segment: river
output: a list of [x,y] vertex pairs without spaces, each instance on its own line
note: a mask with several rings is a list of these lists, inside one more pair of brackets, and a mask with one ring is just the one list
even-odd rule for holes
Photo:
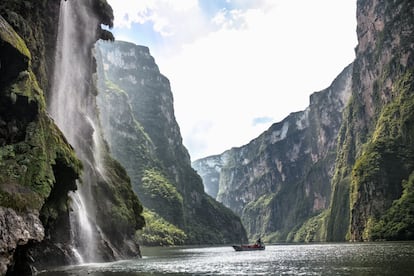
[[38,275],[45,276],[66,276],[70,275],[109,276],[168,275],[414,275],[414,242],[386,242],[382,243],[331,243],[317,244],[267,245],[265,251],[243,252],[235,252],[231,246],[209,247],[173,247],[169,248],[153,247],[142,247],[143,258],[107,263],[94,263],[60,268],[53,271],[43,272]]

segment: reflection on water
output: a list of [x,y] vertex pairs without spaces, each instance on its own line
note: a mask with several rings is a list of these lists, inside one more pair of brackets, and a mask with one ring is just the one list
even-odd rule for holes
[[42,276],[66,276],[71,275],[116,276],[123,275],[127,276],[146,275],[289,275],[414,275],[414,242],[390,242],[388,243],[348,243],[289,245],[267,245],[265,251],[235,252],[230,246],[222,247],[186,247],[164,248],[142,248],[144,258],[110,263],[90,264],[68,267],[41,273]]

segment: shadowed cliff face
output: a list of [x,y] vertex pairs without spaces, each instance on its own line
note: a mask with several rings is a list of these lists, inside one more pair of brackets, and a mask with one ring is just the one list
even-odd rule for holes
[[[96,177],[94,186],[90,190],[95,205],[99,204],[100,208],[94,213],[95,235],[100,237],[99,244],[96,248],[101,260],[110,260],[139,255],[139,248],[134,239],[135,231],[143,227],[142,207],[131,188],[128,176],[123,168],[111,158],[106,147],[100,148],[100,152],[94,152],[93,144],[100,128],[88,122],[80,104],[77,114],[66,114],[68,118],[79,121],[71,131],[82,130],[76,137],[82,142],[82,164],[73,150],[46,110],[45,95],[53,96],[50,91],[58,30],[60,1],[50,0],[35,2],[9,0],[0,3],[0,189],[0,225],[1,230],[0,251],[0,274],[4,274],[8,268],[8,275],[29,275],[37,269],[58,265],[64,265],[77,260],[74,250],[73,229],[69,219],[73,209],[67,193],[77,189],[76,180],[81,177]],[[80,103],[89,105],[88,115],[98,116],[93,102],[96,92],[93,83],[93,74],[96,70],[91,49],[95,41],[100,37],[111,38],[111,34],[100,29],[100,23],[111,25],[113,17],[111,9],[104,0],[77,1],[73,0],[71,4],[82,3],[88,5],[79,12],[88,13],[94,17],[93,26],[78,26],[93,29],[92,36],[86,39],[78,33],[73,33],[73,40],[79,39],[87,45],[78,44],[88,65],[80,82],[89,88],[84,90],[84,101]],[[91,168],[96,162],[85,162],[85,154],[89,157],[88,161],[99,155],[104,173]],[[76,97],[67,87],[66,92]]]
[[311,95],[309,107],[304,111],[293,113],[282,121],[273,125],[264,133],[243,147],[231,149],[218,156],[207,157],[193,162],[193,166],[202,177],[207,191],[211,191],[211,195],[240,215],[250,237],[265,236],[268,240],[281,241],[294,239],[292,233],[307,219],[328,208],[331,194],[330,183],[334,167],[337,134],[342,120],[342,112],[351,93],[351,82],[352,68],[350,64],[336,79],[329,88]]
[[356,49],[356,59],[354,64],[352,101],[346,111],[343,125],[339,137],[338,161],[333,184],[334,196],[328,227],[328,240],[341,240],[400,239],[413,238],[413,212],[408,206],[413,202],[411,174],[414,168],[413,156],[413,93],[414,5],[413,1],[383,1],[367,0],[358,2],[357,15],[358,26],[357,31],[359,44]]
[[83,164],[84,169],[77,190],[71,197],[73,204],[70,214],[71,238],[72,246],[79,254],[77,262],[95,262],[108,261],[140,255],[139,247],[134,238],[135,232],[144,225],[144,220],[141,215],[142,207],[132,190],[129,178],[121,165],[111,158],[102,136],[99,121],[99,116],[96,104],[96,86],[95,79],[96,65],[92,50],[95,42],[102,34],[99,27],[101,23],[111,24],[108,20],[106,11],[110,10],[105,1],[95,0],[74,0],[61,2],[60,16],[53,81],[50,95],[49,110],[54,119],[76,151]]
[[183,230],[187,236],[185,243],[220,243],[239,242],[246,239],[244,230],[239,219],[229,210],[206,195],[203,190],[201,179],[191,167],[188,152],[182,144],[181,134],[174,116],[173,99],[168,79],[161,75],[157,66],[147,47],[139,46],[129,43],[118,41],[114,43],[99,43],[97,49],[102,60],[98,60],[99,75],[100,91],[98,102],[102,116],[102,123],[107,141],[114,155],[126,168],[131,177],[134,188],[146,208],[154,211],[163,218]]
[[[0,17],[0,176],[0,229],[2,229],[0,237],[0,274],[4,275],[10,265],[12,268],[15,261],[17,263],[11,273],[23,275],[31,274],[31,268],[21,261],[20,255],[29,245],[40,242],[49,236],[50,226],[57,221],[57,217],[67,206],[67,191],[76,189],[75,180],[81,171],[81,164],[76,158],[72,149],[56,126],[47,114],[43,91],[37,81],[32,61],[33,57],[25,42],[1,15]],[[5,16],[11,16],[6,11],[5,6],[0,7]],[[65,237],[62,237],[62,243],[65,243]],[[28,24],[25,20],[20,24]]]

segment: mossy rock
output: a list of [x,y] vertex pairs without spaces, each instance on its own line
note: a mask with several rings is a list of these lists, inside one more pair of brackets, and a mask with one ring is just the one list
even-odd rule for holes
[[3,42],[8,44],[16,50],[22,55],[23,55],[28,62],[31,58],[31,55],[25,43],[21,37],[17,34],[4,18],[0,15],[0,38]]
[[292,241],[295,242],[309,242],[318,241],[318,242],[326,240],[326,226],[327,220],[328,210],[326,210],[321,213],[309,219],[304,223],[303,223],[299,229],[290,233],[290,238],[287,239],[288,242]]
[[143,214],[146,222],[146,226],[141,230],[137,231],[136,236],[137,241],[141,244],[149,246],[165,246],[180,245],[184,244],[187,239],[187,236],[183,230],[179,228],[168,222],[161,217],[157,214],[149,210],[145,209]]
[[30,66],[30,54],[24,42],[5,20],[0,16],[1,32],[0,47],[12,47],[17,54],[11,57],[19,66],[3,63],[3,55],[1,71],[8,71],[12,68],[11,72],[21,70],[16,73],[0,76],[0,183],[1,194],[0,205],[20,211],[31,209],[40,210],[57,181],[53,167],[60,166],[69,173],[64,176],[72,179],[72,184],[64,188],[66,190],[75,189],[75,180],[80,173],[82,167],[72,148],[67,142],[59,130],[47,114],[43,91],[39,86]]
[[168,221],[177,225],[184,226],[183,215],[183,197],[169,181],[159,170],[153,169],[149,169],[144,171],[141,183],[142,183],[140,196],[144,205],[149,209],[156,212]]
[[31,57],[30,53],[25,43],[22,39],[13,29],[0,14],[0,58],[1,62],[0,71],[0,91],[8,83],[17,77],[21,72],[26,70],[29,68],[29,64]]

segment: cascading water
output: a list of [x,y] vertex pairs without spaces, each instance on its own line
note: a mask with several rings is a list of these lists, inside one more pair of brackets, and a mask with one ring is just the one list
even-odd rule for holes
[[102,168],[100,159],[100,145],[98,131],[95,126],[97,119],[95,104],[95,97],[92,92],[94,88],[90,68],[93,63],[91,51],[91,47],[94,43],[96,38],[96,28],[98,21],[89,11],[87,4],[90,0],[77,0],[61,1],[59,28],[55,64],[53,80],[49,105],[49,112],[70,143],[74,148],[84,167],[81,180],[78,184],[78,190],[70,195],[72,202],[72,211],[70,217],[73,251],[78,262],[85,262],[102,261],[97,252],[97,244],[100,236],[96,222],[96,208],[93,203],[91,187],[97,184],[99,174],[102,174]]

